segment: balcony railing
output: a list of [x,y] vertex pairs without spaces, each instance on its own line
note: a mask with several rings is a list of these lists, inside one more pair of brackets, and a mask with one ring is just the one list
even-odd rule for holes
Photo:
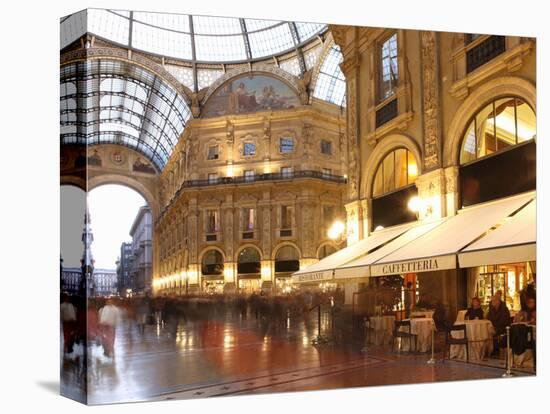
[[271,173],[259,174],[252,176],[221,177],[215,180],[204,179],[200,180],[189,180],[185,181],[182,188],[210,186],[215,185],[240,184],[267,181],[286,180],[300,178],[309,178],[320,179],[340,183],[346,183],[346,178],[342,176],[324,173],[320,171],[306,170],[298,171],[280,173]]
[[306,178],[318,179],[343,184],[347,183],[347,178],[343,176],[332,174],[328,174],[322,171],[306,170],[299,170],[301,171],[296,171],[280,173],[267,173],[250,176],[221,177],[214,179],[186,180],[181,187],[176,193],[172,200],[161,214],[161,217],[164,213],[177,197],[183,188],[188,188],[203,187],[221,185],[248,184],[260,182],[287,180]]
[[466,58],[467,56],[467,73],[469,73],[491,60],[502,53],[506,50],[505,36],[491,36],[484,40],[467,51]]

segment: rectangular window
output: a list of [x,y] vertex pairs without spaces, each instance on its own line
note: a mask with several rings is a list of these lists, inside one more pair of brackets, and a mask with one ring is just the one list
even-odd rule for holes
[[294,141],[292,138],[286,137],[282,137],[284,138],[280,138],[280,153],[292,153],[294,150]]
[[327,155],[331,155],[332,153],[332,142],[327,140],[321,140],[321,153]]
[[243,231],[247,232],[252,231],[254,230],[255,224],[255,210],[256,209],[247,207],[242,209],[243,221]]
[[212,184],[215,183],[217,183],[218,179],[218,174],[216,173],[209,173],[208,176],[208,182]]
[[210,160],[217,160],[219,157],[219,146],[217,145],[216,145],[209,146],[207,159]]
[[398,80],[398,63],[397,52],[398,48],[397,41],[397,33],[395,33],[385,41],[384,41],[380,47],[379,54],[379,101],[382,101],[394,95]]
[[250,182],[254,181],[255,171],[253,170],[245,170],[244,172],[244,176],[245,182]]
[[292,206],[281,206],[281,229],[290,229],[292,228],[292,224],[293,208]]
[[254,156],[256,153],[256,147],[254,143],[246,142],[245,141],[243,148],[243,155],[246,156]]
[[219,226],[218,228],[219,223],[218,212],[217,210],[207,210],[206,213],[206,233],[217,233],[219,230]]
[[283,178],[292,178],[293,174],[293,168],[291,167],[282,167],[281,170],[281,174]]

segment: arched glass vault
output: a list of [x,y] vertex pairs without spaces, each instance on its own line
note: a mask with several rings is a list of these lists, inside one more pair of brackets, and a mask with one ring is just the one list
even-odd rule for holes
[[72,63],[62,66],[60,76],[60,135],[62,144],[117,144],[129,147],[145,155],[159,170],[163,169],[187,122],[191,115],[188,105],[175,89],[155,74],[131,63],[117,60],[101,60],[97,59]]
[[177,14],[97,9],[88,9],[84,12],[77,13],[61,19],[61,48],[65,47],[87,32],[129,48],[159,55],[187,61],[213,63],[231,63],[252,61],[286,53],[296,50],[300,54],[300,48],[317,35],[327,29],[326,24],[225,17],[197,16]]

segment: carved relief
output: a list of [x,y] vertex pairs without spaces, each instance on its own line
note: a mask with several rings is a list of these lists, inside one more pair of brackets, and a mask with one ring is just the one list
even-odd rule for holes
[[348,193],[349,199],[354,199],[358,198],[359,178],[358,172],[359,162],[358,158],[359,156],[359,146],[357,136],[358,125],[357,120],[357,100],[356,81],[354,77],[351,77],[348,81],[347,87],[348,119],[348,139],[349,159],[348,182]]
[[424,114],[424,163],[427,170],[440,166],[440,129],[439,110],[440,104],[439,99],[438,76],[437,48],[436,41],[436,33],[432,31],[421,31],[422,51],[423,96]]

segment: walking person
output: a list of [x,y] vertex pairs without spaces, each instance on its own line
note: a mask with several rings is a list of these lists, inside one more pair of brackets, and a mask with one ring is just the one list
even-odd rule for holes
[[106,302],[105,306],[99,310],[99,323],[101,331],[102,343],[104,350],[104,354],[109,357],[114,356],[114,346],[116,331],[116,326],[120,323],[121,317],[120,309],[115,305],[113,299],[109,298]]

